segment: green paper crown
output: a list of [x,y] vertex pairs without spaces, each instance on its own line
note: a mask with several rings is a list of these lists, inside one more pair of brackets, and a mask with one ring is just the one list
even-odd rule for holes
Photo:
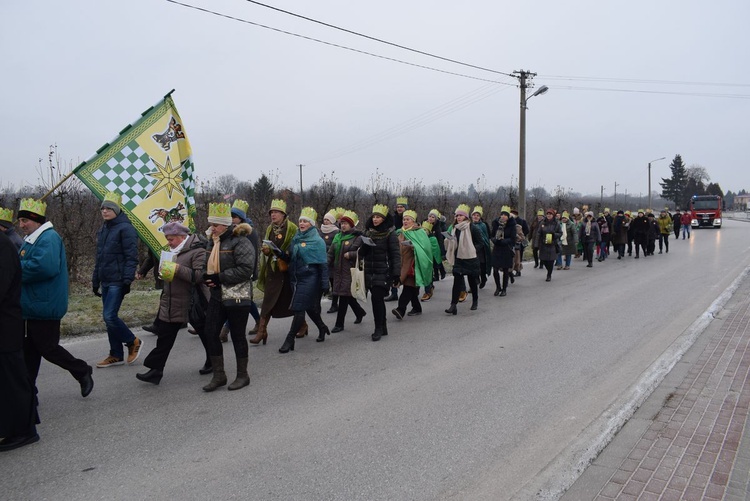
[[442,215],[437,209],[431,209],[428,215],[433,215],[438,219],[439,219],[443,216]]
[[349,219],[353,222],[353,226],[356,226],[359,222],[358,215],[353,211],[348,210],[344,212],[344,214],[340,217],[345,217]]
[[115,203],[119,208],[121,205],[122,197],[119,193],[111,192],[107,192],[103,198],[103,202],[107,202],[107,201]]
[[544,212],[543,209],[538,209],[537,211],[537,215],[540,216],[544,216]]
[[421,227],[427,231],[427,232],[431,232],[433,228],[433,224],[428,221],[423,221],[421,225]]
[[569,219],[569,212],[567,211],[563,211],[562,216],[560,217],[565,218]]
[[332,211],[334,212],[334,213],[337,220],[341,219],[347,211],[347,210],[342,207],[338,207]]
[[511,210],[509,206],[505,205],[503,205],[500,212],[506,212],[509,216]]
[[455,212],[456,214],[460,212],[467,213],[465,214],[470,214],[471,209],[470,208],[467,204],[460,204],[457,208]]
[[235,208],[240,210],[246,214],[247,214],[248,209],[249,207],[249,203],[243,200],[239,199],[235,200],[232,206],[233,210]]
[[31,212],[37,214],[41,216],[45,216],[47,204],[45,202],[37,200],[31,198],[21,199],[19,210]]
[[13,221],[13,210],[0,207],[0,221],[4,221],[12,223]]
[[396,201],[397,203],[397,205],[404,205],[404,206],[408,205],[408,198],[404,196],[400,197],[397,197]]
[[271,206],[269,210],[270,211],[276,210],[285,213],[283,214],[287,214],[287,203],[283,200],[279,199],[276,199],[272,200]]
[[483,208],[480,206],[475,206],[472,212],[472,214],[475,213],[479,213],[481,217],[482,215],[483,217]]
[[311,207],[304,207],[301,212],[300,215],[300,219],[306,219],[310,220],[314,225],[317,219],[317,211]]
[[387,206],[383,204],[377,204],[375,205],[374,205],[372,210],[372,214],[377,214],[382,216],[385,217],[387,216],[389,211]]
[[414,220],[416,221],[417,219],[417,215],[416,211],[412,210],[405,210],[403,214],[404,217],[410,217]]
[[231,206],[227,203],[210,203],[208,213],[209,217],[231,218]]

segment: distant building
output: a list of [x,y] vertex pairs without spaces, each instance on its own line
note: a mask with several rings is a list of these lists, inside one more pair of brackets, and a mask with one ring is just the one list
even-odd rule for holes
[[748,206],[750,203],[750,194],[744,194],[742,195],[735,195],[733,205],[734,210],[744,211],[748,211]]

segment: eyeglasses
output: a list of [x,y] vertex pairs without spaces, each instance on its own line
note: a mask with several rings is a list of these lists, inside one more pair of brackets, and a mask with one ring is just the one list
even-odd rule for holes
[[104,211],[113,211],[113,209],[109,207],[103,207],[99,210]]

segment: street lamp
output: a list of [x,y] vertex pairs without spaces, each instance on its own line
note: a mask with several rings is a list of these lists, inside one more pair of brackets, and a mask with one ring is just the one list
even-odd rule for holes
[[651,180],[651,165],[652,163],[658,161],[663,160],[667,157],[662,157],[651,161],[648,164],[648,209],[653,209],[652,206]]
[[550,89],[545,85],[540,87],[530,96],[526,98],[526,78],[529,74],[526,72],[521,72],[520,81],[521,94],[520,105],[520,134],[519,157],[519,212],[522,218],[526,219],[526,207],[525,186],[526,182],[525,178],[526,148],[526,113],[528,100],[535,96],[544,94]]

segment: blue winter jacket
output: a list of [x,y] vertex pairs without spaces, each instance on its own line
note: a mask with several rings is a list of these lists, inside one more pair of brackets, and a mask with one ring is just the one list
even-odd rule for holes
[[113,219],[105,222],[98,233],[96,259],[92,280],[93,287],[116,285],[129,285],[134,279],[138,264],[138,258],[137,243],[138,239],[136,231],[123,211]]
[[25,241],[20,251],[20,259],[22,270],[21,301],[23,319],[42,320],[60,320],[66,314],[68,306],[68,273],[65,249],[61,237],[52,227],[51,223],[46,223],[40,229],[45,228],[33,243]]

